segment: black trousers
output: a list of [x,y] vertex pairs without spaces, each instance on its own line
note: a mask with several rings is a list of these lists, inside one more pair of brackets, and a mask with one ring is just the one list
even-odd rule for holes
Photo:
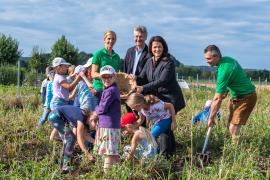
[[159,140],[160,144],[159,142],[159,151],[163,156],[164,154],[167,158],[174,154],[176,150],[176,148],[175,137],[173,131],[169,130],[168,131],[160,135]]

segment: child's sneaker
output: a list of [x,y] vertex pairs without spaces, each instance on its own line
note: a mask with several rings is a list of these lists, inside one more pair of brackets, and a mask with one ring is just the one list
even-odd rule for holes
[[68,157],[63,157],[62,165],[61,169],[61,173],[64,174],[69,173],[71,170],[71,164],[70,166],[71,162],[71,159]]
[[61,172],[62,174],[66,174],[70,172],[71,169],[70,166],[66,165],[68,164],[63,164],[62,169],[61,167]]

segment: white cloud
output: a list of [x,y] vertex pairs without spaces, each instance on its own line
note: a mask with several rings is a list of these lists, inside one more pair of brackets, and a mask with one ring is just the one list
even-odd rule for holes
[[[266,17],[270,16],[269,5],[269,1],[257,0],[241,0],[237,1],[229,0],[222,0],[216,1],[212,0],[183,2],[175,0],[165,0],[158,3],[154,0],[144,1],[146,0],[133,1],[115,0],[91,1],[85,0],[75,1],[67,0],[61,1],[53,0],[49,1],[45,0],[0,0],[0,32],[13,36],[20,41],[21,49],[22,47],[26,55],[30,55],[32,47],[37,44],[46,51],[49,52],[52,45],[61,35],[65,35],[78,48],[87,52],[94,52],[103,46],[103,34],[106,30],[111,29],[117,33],[118,38],[115,49],[123,58],[127,48],[133,45],[132,30],[134,26],[141,24],[147,26],[149,33],[149,38],[153,35],[162,35],[167,40],[171,53],[187,64],[205,64],[202,57],[202,52],[204,47],[209,44],[216,44],[222,47],[225,53],[231,53],[240,59],[245,59],[246,66],[266,67],[252,61],[258,56],[262,62],[268,61],[270,45],[269,37],[270,22]],[[245,54],[252,52],[250,57]]]

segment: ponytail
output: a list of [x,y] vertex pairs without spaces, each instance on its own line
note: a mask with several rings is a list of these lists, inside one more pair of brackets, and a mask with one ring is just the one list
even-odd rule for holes
[[151,105],[156,103],[160,101],[160,99],[153,95],[148,95],[144,97],[145,101],[148,105]]

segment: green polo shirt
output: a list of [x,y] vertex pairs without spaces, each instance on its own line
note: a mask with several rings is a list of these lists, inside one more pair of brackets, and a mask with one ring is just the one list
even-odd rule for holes
[[[119,71],[120,67],[120,56],[116,53],[113,50],[112,52],[112,56],[110,56],[105,48],[102,48],[102,49],[98,51],[94,54],[92,64],[95,64],[99,66],[99,70],[97,71],[100,71],[100,67],[101,68],[106,65],[108,65],[112,66],[115,70],[117,72]],[[101,80],[99,79],[94,79],[93,83],[93,87],[98,91],[103,90],[103,84]]]
[[216,74],[217,78],[216,89],[216,93],[223,94],[228,90],[233,98],[244,95],[249,94],[255,91],[255,87],[251,82],[244,70],[242,68],[237,61],[230,57],[224,57],[220,59],[220,61],[217,66],[217,70]]

